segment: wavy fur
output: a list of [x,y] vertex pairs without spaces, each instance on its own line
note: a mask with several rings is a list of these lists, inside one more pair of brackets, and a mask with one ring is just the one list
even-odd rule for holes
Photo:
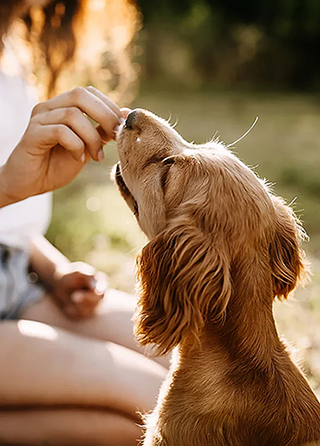
[[[142,345],[155,344],[160,355],[175,349],[175,360],[160,392],[156,408],[147,418],[144,446],[300,446],[306,443],[320,441],[320,404],[301,372],[292,361],[276,330],[272,308],[275,297],[286,298],[304,275],[304,254],[299,244],[303,233],[291,209],[279,198],[274,196],[263,181],[217,141],[200,147],[189,144],[162,120],[143,110],[136,110],[129,129],[124,127],[118,136],[120,161],[117,182],[123,196],[135,213],[138,223],[150,240],[138,257],[139,290],[135,329],[138,340]],[[168,168],[168,157],[173,160]]]

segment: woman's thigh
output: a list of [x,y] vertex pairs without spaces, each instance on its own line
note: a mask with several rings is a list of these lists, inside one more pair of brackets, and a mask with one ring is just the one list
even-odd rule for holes
[[6,411],[0,410],[0,445],[7,445],[40,446],[46,445],[51,446],[137,446],[138,440],[141,436],[141,428],[132,420],[120,414],[108,412],[96,409],[54,408],[43,408],[40,410],[31,409],[25,410],[16,410]]
[[120,411],[134,418],[137,410],[144,412],[153,408],[159,388],[166,374],[166,370],[160,365],[138,353],[118,345],[69,333],[64,330],[34,321],[21,320],[17,322],[10,321],[0,322],[0,406],[42,405],[68,405],[97,407]]
[[[148,356],[152,353],[151,349],[141,348],[134,337],[132,319],[135,306],[135,300],[132,295],[112,289],[110,289],[106,296],[98,307],[95,315],[87,319],[77,320],[72,320],[65,316],[63,312],[57,306],[49,295],[48,295],[40,302],[26,309],[22,316],[23,319],[38,321],[64,329],[82,335],[105,341],[109,341],[123,346]],[[165,367],[169,368],[169,356],[153,359]]]

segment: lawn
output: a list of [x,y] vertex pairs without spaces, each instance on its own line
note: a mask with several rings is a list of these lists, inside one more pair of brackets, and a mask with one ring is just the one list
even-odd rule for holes
[[[288,203],[294,202],[294,209],[301,219],[310,237],[305,247],[312,262],[314,274],[311,282],[306,289],[298,291],[288,302],[275,304],[275,313],[279,330],[297,349],[297,356],[313,386],[320,394],[320,173],[320,101],[318,97],[289,94],[240,94],[209,91],[200,92],[166,91],[153,91],[143,90],[132,106],[146,108],[177,124],[176,128],[188,141],[205,142],[217,135],[228,144],[240,138],[258,115],[259,119],[253,130],[241,141],[235,145],[234,151],[244,162],[253,167],[260,177],[267,178],[276,193],[285,197]],[[111,286],[132,292],[134,288],[134,256],[146,241],[110,179],[110,171],[117,158],[115,143],[111,143],[106,149],[106,160],[99,164],[91,162],[72,184],[54,194],[53,220],[48,233],[49,239],[73,260],[85,260],[108,273]]]

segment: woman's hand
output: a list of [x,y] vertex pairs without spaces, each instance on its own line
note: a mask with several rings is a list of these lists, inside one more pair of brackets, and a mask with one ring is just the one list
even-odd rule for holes
[[56,302],[68,317],[74,319],[82,319],[92,316],[96,310],[97,305],[101,302],[107,289],[107,279],[104,273],[95,271],[93,267],[87,264],[80,262],[76,262],[63,265],[63,269],[55,273],[54,280],[52,284],[52,294]]
[[[118,106],[100,92],[92,87],[84,88],[79,87],[39,104],[34,108],[26,132],[4,166],[0,169],[0,207],[21,200],[30,196],[54,190],[67,184],[76,176],[90,158],[99,161],[104,160],[102,145],[114,138],[114,130],[123,118],[122,114]],[[98,126],[94,126],[89,118],[96,122]]]

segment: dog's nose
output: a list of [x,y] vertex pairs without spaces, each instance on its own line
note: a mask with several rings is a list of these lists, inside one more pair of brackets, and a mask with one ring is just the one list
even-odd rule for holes
[[125,122],[125,127],[132,130],[133,129],[133,125],[136,119],[137,112],[135,111],[137,110],[134,110],[129,113]]

